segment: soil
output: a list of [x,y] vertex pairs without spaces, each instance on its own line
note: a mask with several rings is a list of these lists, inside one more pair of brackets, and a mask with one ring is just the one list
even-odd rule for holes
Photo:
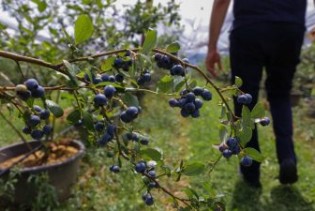
[[56,163],[62,162],[66,160],[76,154],[79,150],[76,148],[67,144],[67,142],[60,142],[58,143],[51,143],[47,148],[48,153],[46,153],[43,149],[36,151],[23,160],[19,162],[18,162],[23,156],[24,158],[25,154],[20,155],[9,159],[1,163],[0,164],[0,169],[4,169],[9,168],[16,164],[18,161],[17,166],[22,167],[33,167],[37,166],[50,165]]

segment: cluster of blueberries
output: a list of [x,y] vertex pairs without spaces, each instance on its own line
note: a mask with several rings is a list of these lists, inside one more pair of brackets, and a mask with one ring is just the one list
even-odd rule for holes
[[184,117],[192,116],[190,117],[196,118],[200,116],[199,111],[203,104],[202,100],[196,97],[197,96],[201,96],[203,100],[208,101],[212,100],[212,93],[208,90],[204,88],[199,87],[195,87],[190,91],[186,89],[180,92],[181,97],[178,99],[173,98],[169,100],[169,105],[172,107],[177,107],[181,108],[181,115]]
[[40,130],[39,127],[42,120],[44,121],[48,119],[50,115],[50,114],[49,110],[45,109],[43,109],[39,106],[35,105],[33,108],[33,112],[35,113],[27,117],[26,124],[22,131],[26,134],[30,134],[32,138],[37,140],[41,139],[44,135],[48,135],[51,134],[52,130],[52,126],[50,125],[45,124]]
[[32,78],[30,78],[23,83],[25,84],[18,84],[15,89],[16,91],[17,96],[18,96],[23,100],[25,101],[31,97],[35,98],[39,98],[44,97],[45,93],[45,91],[44,87],[40,86],[37,80]]
[[[98,141],[98,143],[100,146],[104,146],[114,138],[117,128],[115,125],[111,124],[110,123],[107,127],[105,132]],[[100,132],[104,132],[105,126],[103,122],[99,121],[95,123],[94,127],[96,131]]]
[[94,104],[96,107],[103,106],[107,105],[107,101],[113,97],[116,92],[117,91],[115,87],[111,85],[108,85],[104,87],[104,94],[100,93],[96,94],[94,97]]
[[120,119],[125,123],[129,123],[133,121],[135,119],[136,119],[141,110],[140,109],[139,107],[131,106],[126,109],[127,110],[122,111],[120,115]]
[[[240,153],[241,149],[239,143],[239,139],[235,137],[229,137],[225,142],[220,144],[219,149],[224,157],[226,158],[230,158],[233,154],[236,155],[237,155]],[[240,163],[244,166],[251,166],[252,162],[253,162],[251,157],[247,155],[246,155],[242,157]]]
[[84,75],[84,80],[86,83],[90,83],[92,82],[94,84],[98,84],[102,82],[123,82],[124,78],[124,76],[120,73],[115,74],[117,75],[110,75],[106,73],[99,75],[101,74],[97,74],[95,75],[94,73],[90,72],[90,74],[86,73]]
[[123,136],[124,140],[138,142],[143,145],[148,145],[149,143],[149,138],[145,136],[138,134],[140,133],[132,132],[127,132],[129,133],[125,133]]
[[[154,56],[154,60],[156,61],[158,67],[161,68],[170,70],[170,74],[174,76],[176,75],[179,76],[185,76],[186,72],[185,73],[185,68],[180,64],[176,61],[170,58],[169,56],[158,53],[157,52]],[[183,61],[188,63],[188,61],[187,59],[183,59]]]
[[113,67],[117,69],[122,69],[124,71],[129,71],[129,69],[132,65],[132,59],[130,57],[131,53],[130,51],[126,51],[125,55],[124,53],[124,58],[120,57],[118,57],[114,60]]

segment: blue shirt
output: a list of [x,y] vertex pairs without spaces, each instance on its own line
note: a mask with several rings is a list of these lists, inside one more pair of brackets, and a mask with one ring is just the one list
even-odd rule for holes
[[255,23],[260,22],[270,22],[268,21],[277,22],[284,22],[300,24],[305,25],[305,21],[306,5],[307,4],[306,0],[234,0],[233,10],[234,16],[233,29],[246,25]]

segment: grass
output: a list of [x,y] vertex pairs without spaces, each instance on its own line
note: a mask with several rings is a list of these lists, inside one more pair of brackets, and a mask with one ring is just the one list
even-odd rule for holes
[[[221,159],[214,170],[210,174],[206,173],[195,177],[182,176],[182,181],[176,183],[173,178],[166,180],[161,180],[162,185],[179,195],[187,187],[193,188],[201,195],[209,195],[226,204],[226,210],[239,211],[253,210],[284,211],[308,211],[315,210],[315,150],[311,150],[315,147],[315,140],[311,137],[305,138],[310,131],[315,131],[314,125],[315,121],[304,116],[301,107],[294,108],[296,133],[295,138],[296,149],[299,161],[299,182],[292,186],[281,186],[277,179],[278,170],[273,133],[271,127],[259,127],[259,135],[262,152],[265,158],[261,167],[261,181],[263,185],[262,190],[256,190],[247,186],[241,180],[238,174],[238,161],[236,157],[229,160]],[[211,145],[219,143],[218,124],[219,113],[217,95],[212,102],[205,102],[201,112],[201,117],[197,119],[185,119],[179,116],[179,110],[170,108],[167,102],[169,97],[152,95],[148,95],[144,101],[145,108],[136,124],[151,136],[151,146],[157,146],[163,150],[166,164],[172,167],[176,167],[181,159],[192,161],[197,160],[207,163],[215,162],[219,155],[218,151]],[[83,161],[78,182],[75,186],[72,197],[54,210],[106,210],[110,211],[119,210],[174,210],[168,196],[158,190],[152,191],[156,201],[154,206],[150,207],[144,206],[141,196],[144,191],[141,177],[131,171],[132,166],[124,162],[122,170],[119,174],[113,174],[107,168],[117,161],[113,158],[107,156],[106,152],[102,149],[89,148]],[[0,146],[18,140],[4,122],[0,119],[1,126],[0,131]],[[24,124],[18,123],[17,128],[21,129]]]

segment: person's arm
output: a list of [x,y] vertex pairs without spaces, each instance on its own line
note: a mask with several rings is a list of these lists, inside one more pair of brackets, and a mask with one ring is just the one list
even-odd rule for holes
[[216,63],[217,64],[218,64],[220,70],[221,68],[220,56],[217,50],[217,44],[218,40],[224,20],[230,3],[230,0],[214,0],[211,14],[210,19],[209,32],[208,51],[205,63],[206,63],[206,67],[209,72],[215,77],[216,73],[214,68]]

